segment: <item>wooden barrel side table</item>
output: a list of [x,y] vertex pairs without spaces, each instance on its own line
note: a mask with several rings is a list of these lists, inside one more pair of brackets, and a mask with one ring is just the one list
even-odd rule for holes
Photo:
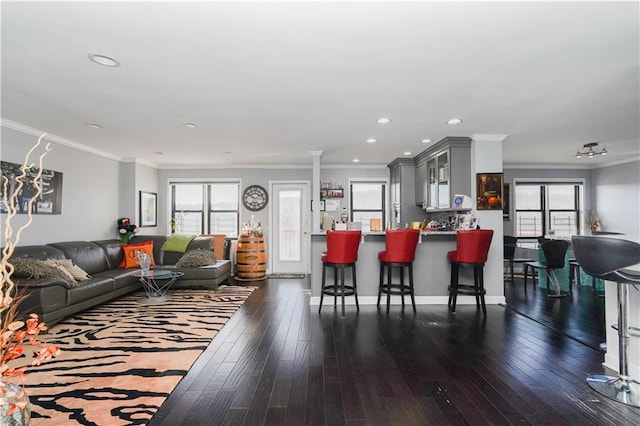
[[256,281],[266,279],[267,260],[266,249],[266,243],[264,237],[240,236],[237,243],[236,256],[236,272],[234,279],[242,281]]

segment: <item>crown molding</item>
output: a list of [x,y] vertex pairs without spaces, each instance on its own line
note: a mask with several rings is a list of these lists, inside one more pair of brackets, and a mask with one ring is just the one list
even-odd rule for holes
[[557,163],[505,163],[503,165],[503,169],[584,169],[588,170],[605,168],[623,164],[636,162],[640,161],[640,157],[632,157],[619,160],[596,164],[589,164],[585,162],[581,162],[581,164],[575,163]]
[[83,144],[40,130],[15,122],[1,118],[0,125],[7,128],[26,134],[38,137],[43,133],[47,133],[45,139],[66,146],[79,150],[110,159],[118,161],[122,161],[122,157],[114,155],[110,153],[89,147]]

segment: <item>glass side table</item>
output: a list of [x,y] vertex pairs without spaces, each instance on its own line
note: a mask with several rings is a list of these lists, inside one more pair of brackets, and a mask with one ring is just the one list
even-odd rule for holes
[[142,270],[138,270],[133,273],[133,276],[139,277],[147,296],[142,298],[138,299],[138,303],[149,304],[159,303],[171,300],[171,295],[167,293],[176,280],[184,275],[185,273],[159,269],[155,269],[144,272]]

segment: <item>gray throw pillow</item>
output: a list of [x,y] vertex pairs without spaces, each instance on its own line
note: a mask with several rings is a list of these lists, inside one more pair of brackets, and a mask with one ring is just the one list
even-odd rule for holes
[[79,285],[74,279],[64,272],[59,269],[55,266],[49,265],[44,261],[30,258],[16,258],[9,261],[14,267],[14,276],[18,278],[32,278],[36,279],[45,278],[59,278],[66,282],[71,287],[75,287]]
[[214,252],[208,250],[198,249],[188,251],[180,258],[176,264],[177,267],[198,267],[210,265],[215,264],[216,260],[216,256]]

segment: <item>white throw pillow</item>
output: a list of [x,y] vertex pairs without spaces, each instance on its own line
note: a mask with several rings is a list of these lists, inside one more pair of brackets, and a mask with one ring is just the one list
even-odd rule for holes
[[58,260],[59,264],[65,268],[72,276],[75,280],[80,281],[85,281],[91,279],[91,276],[85,271],[78,266],[74,264],[71,259],[65,259],[61,260]]

